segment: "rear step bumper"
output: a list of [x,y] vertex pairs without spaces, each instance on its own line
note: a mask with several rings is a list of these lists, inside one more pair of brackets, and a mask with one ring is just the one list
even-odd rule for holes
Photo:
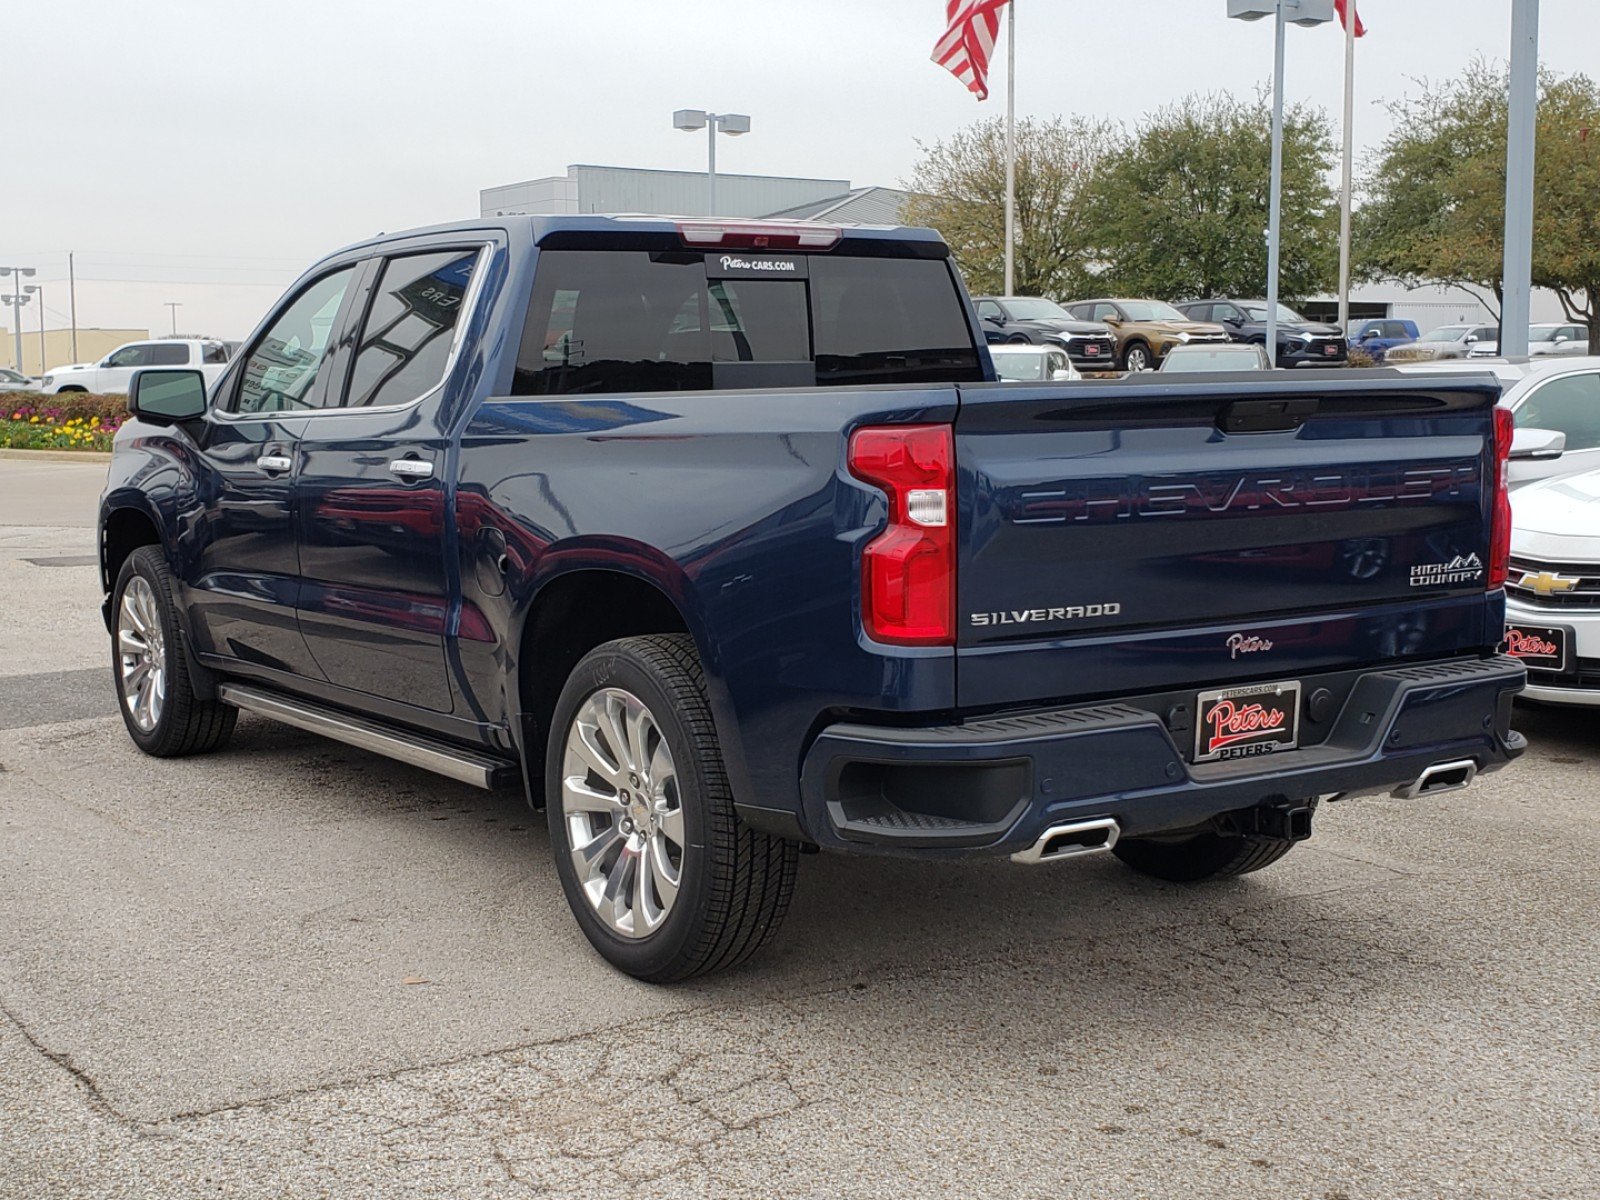
[[[1292,813],[1285,803],[1316,797],[1390,792],[1407,800],[1459,789],[1521,754],[1527,741],[1510,729],[1512,698],[1524,687],[1525,668],[1503,656],[1371,671],[1360,678],[1324,741],[1295,750],[1222,762],[1190,763],[1158,715],[1132,704],[1111,702],[941,726],[905,728],[842,724],[823,729],[804,760],[801,785],[806,830],[820,844],[834,849],[893,854],[1005,854],[1030,863],[1108,848],[1117,839],[1189,829],[1219,816],[1263,808]],[[1309,811],[1302,828],[1285,816],[1285,836],[1307,836]],[[1091,824],[1109,836],[1079,833]]]

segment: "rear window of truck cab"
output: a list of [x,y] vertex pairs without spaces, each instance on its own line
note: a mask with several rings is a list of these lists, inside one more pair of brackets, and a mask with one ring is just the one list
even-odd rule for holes
[[538,395],[834,385],[982,381],[982,368],[956,280],[946,259],[825,254],[624,249],[553,249],[540,252],[512,393]]

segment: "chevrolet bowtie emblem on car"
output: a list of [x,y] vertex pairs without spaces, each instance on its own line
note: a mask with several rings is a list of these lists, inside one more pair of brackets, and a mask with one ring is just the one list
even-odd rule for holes
[[1532,590],[1536,595],[1548,597],[1572,591],[1581,583],[1578,578],[1564,576],[1550,571],[1525,572],[1518,583],[1521,588]]

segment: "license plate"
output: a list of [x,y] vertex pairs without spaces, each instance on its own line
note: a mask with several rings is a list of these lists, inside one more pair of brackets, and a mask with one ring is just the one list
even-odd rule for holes
[[1257,756],[1295,748],[1298,742],[1301,684],[1297,681],[1270,684],[1248,685],[1201,693],[1196,704],[1197,728],[1195,762]]
[[1325,356],[1335,356],[1338,352],[1338,348],[1336,344],[1329,344],[1324,347]]
[[1085,347],[1086,356],[1092,357],[1097,356],[1101,353],[1101,346],[1091,344]]
[[1564,672],[1568,667],[1569,630],[1559,627],[1536,627],[1527,625],[1506,623],[1506,652],[1521,661],[1531,669]]

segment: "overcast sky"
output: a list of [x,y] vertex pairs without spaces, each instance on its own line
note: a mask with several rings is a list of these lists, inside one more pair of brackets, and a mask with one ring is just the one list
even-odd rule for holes
[[[180,301],[179,330],[242,338],[300,269],[325,252],[371,233],[476,215],[480,187],[564,172],[570,162],[701,170],[705,139],[672,130],[669,113],[680,106],[751,114],[752,134],[720,140],[719,167],[731,171],[847,178],[857,185],[902,183],[925,143],[1003,109],[1003,63],[995,64],[995,98],[981,105],[927,57],[943,26],[943,0],[386,0],[275,0],[270,4],[199,0],[11,0],[0,23],[7,49],[0,225],[0,265],[37,265],[51,327],[67,324],[66,252],[77,252],[79,324],[169,329],[166,301]],[[1226,21],[1224,0],[1019,0],[1018,115],[1093,114],[1128,120],[1193,91],[1249,92],[1271,75],[1271,24]],[[1382,102],[1458,72],[1475,56],[1506,57],[1511,0],[1360,0],[1370,34],[1359,46],[1357,148],[1376,146],[1390,127]],[[1543,0],[1542,61],[1556,71],[1600,74],[1600,2]],[[1288,95],[1339,113],[1343,50],[1336,26],[1289,30]],[[37,308],[28,309],[23,327],[37,329]]]

